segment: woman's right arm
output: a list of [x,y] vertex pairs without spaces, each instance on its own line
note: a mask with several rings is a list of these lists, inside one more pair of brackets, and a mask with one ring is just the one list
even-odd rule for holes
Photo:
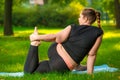
[[99,48],[102,41],[102,35],[98,37],[95,43],[88,54],[87,65],[87,72],[88,74],[92,74],[93,73],[94,65],[97,53],[98,49]]
[[45,41],[53,41],[59,43],[61,43],[65,41],[68,37],[71,30],[71,26],[70,25],[68,26],[63,30],[55,34],[49,34],[41,35],[31,34],[30,36],[30,40],[33,41],[37,40],[40,41],[38,40]]

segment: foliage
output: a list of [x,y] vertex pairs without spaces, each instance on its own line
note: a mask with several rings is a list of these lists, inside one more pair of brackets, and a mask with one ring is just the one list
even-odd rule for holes
[[4,0],[1,0],[0,3],[0,10],[3,10],[4,8],[3,4],[4,6]]
[[[4,26],[3,25],[4,14],[2,13],[0,13],[0,26]],[[1,12],[3,12],[2,10]]]
[[87,2],[87,0],[49,0],[50,2],[48,3],[55,3],[56,5],[56,3],[60,5],[65,6],[69,4],[74,1],[77,2],[81,3],[81,5],[85,6]]
[[[50,3],[50,0],[49,3],[44,5],[45,6],[39,6],[31,5],[27,2],[29,1],[21,0],[13,0],[13,7],[12,22],[14,26],[31,26],[40,25],[56,27],[61,26],[61,27],[66,26],[69,24],[73,23],[77,23],[77,19],[79,15],[80,10],[83,9],[83,4],[82,4],[76,0],[70,0],[70,2],[69,2],[66,0],[60,0],[61,4],[62,3],[62,5],[57,3],[58,2],[54,2],[56,1]],[[0,25],[3,25],[4,13],[3,9],[2,7],[1,9],[2,13],[0,13]],[[4,1],[0,1],[0,5],[3,7],[4,7]],[[86,1],[80,1],[85,4],[84,2]],[[67,4],[63,4],[62,2],[64,2]]]
[[29,8],[25,8],[21,7],[21,9],[19,9],[20,7],[19,8],[15,8],[15,10],[13,10],[13,25],[18,26],[32,26],[39,25],[50,26],[54,27],[63,26],[67,26],[69,24],[73,23],[77,23],[77,19],[81,10],[82,8],[83,10],[83,6],[79,3],[74,1],[72,2],[68,5],[63,7],[60,6],[62,5],[54,4],[49,4],[42,6],[32,6]]
[[[33,26],[33,25],[36,26],[33,24],[36,24],[37,17],[38,18],[40,17],[36,16],[36,11],[32,10],[34,9],[29,10],[25,8],[21,7],[21,9],[17,8],[15,8],[17,9],[13,11],[13,25],[17,26]],[[32,16],[32,17],[31,18],[31,16]],[[31,25],[31,24],[32,24],[32,25]]]
[[3,15],[4,11],[3,12],[4,8],[4,5],[3,7],[4,3],[4,0],[1,0],[0,3],[0,25],[3,25],[3,20],[4,16],[3,18],[4,14]]
[[[76,11],[80,9],[75,10],[74,12],[74,9],[76,9],[76,3],[77,5],[79,4],[78,8],[82,6],[82,8],[85,7],[92,7],[100,11],[101,12],[103,17],[101,18],[104,20],[112,20],[110,19],[114,20],[115,19],[114,12],[114,6],[113,1],[115,0],[46,0],[48,2],[43,6],[37,6],[39,7],[34,6],[30,7],[29,0],[25,1],[27,0],[13,0],[13,25],[20,26],[33,26],[37,25],[54,26],[65,26],[72,23],[77,23],[77,19],[78,13],[79,12],[81,11]],[[0,17],[0,25],[3,25],[4,9],[4,0],[1,0],[0,3],[0,7],[1,5],[0,10],[1,10]],[[74,4],[71,6],[69,5]],[[90,3],[89,1],[90,1],[92,2]],[[74,14],[75,12],[75,16]],[[72,14],[74,15],[71,15]]]
[[90,0],[92,1],[91,4],[92,5],[88,5],[98,10],[102,13],[102,19],[105,20],[110,20],[113,19],[111,20],[115,19],[114,16],[115,18],[114,14],[115,10],[114,9],[114,0]]

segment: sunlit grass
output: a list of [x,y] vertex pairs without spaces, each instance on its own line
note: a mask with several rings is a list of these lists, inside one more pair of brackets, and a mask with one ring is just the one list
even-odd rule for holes
[[[14,34],[13,38],[14,37],[26,37],[33,33],[34,29],[34,26],[33,28],[29,27],[31,28],[27,27],[29,28],[25,27],[23,28],[19,27],[15,27],[13,28]],[[38,27],[38,30],[39,34],[53,34],[58,32],[64,28],[58,28],[54,29],[50,28],[42,28]],[[3,27],[0,27],[0,35],[2,38],[3,34]]]
[[[14,36],[3,36],[1,27],[0,30],[0,72],[22,72],[23,70],[24,63],[26,58],[29,47],[30,42],[29,40],[29,36],[34,30],[34,28],[24,28],[15,27],[14,30]],[[98,51],[95,65],[98,65],[107,64],[112,67],[115,67],[120,69],[120,49],[120,30],[119,30],[112,28],[107,27],[103,27],[104,31],[103,41],[102,42],[101,46]],[[17,78],[19,77],[4,77],[0,76],[0,79],[7,80],[119,80],[120,78],[119,79],[120,74],[119,71],[117,72],[111,73],[109,72],[93,74],[94,75],[89,75],[85,74],[81,75],[68,73],[64,74],[57,73],[39,74],[32,75],[32,76],[28,74],[23,77]],[[47,42],[42,42],[41,46],[39,48],[39,57],[41,61],[44,60],[48,59],[47,52],[48,48],[51,43]],[[49,28],[42,29],[44,28],[38,28],[39,32],[39,34],[42,34],[55,33],[61,30],[63,29],[61,28],[57,29]],[[81,63],[85,63],[86,65],[86,59],[83,59],[85,60]]]
[[117,44],[113,47],[117,50],[120,50],[120,42],[119,40],[118,44]]
[[[32,30],[20,31],[15,31],[14,35],[15,37],[22,36],[27,36],[33,33],[34,29]],[[38,29],[38,33],[41,34],[51,34],[56,33],[60,31],[60,29],[52,29],[54,30],[46,29]]]
[[112,31],[110,32],[106,32],[103,37],[104,38],[111,38],[120,37],[120,29],[119,32]]
[[[13,35],[17,37],[18,36],[25,36],[29,35],[33,33],[34,29],[32,30],[20,31],[15,31],[14,34],[16,35]],[[51,30],[47,29],[38,29],[39,34],[50,34],[57,33],[57,32],[61,30],[59,29],[55,29]]]
[[[4,64],[0,64],[1,68],[0,71],[3,72],[17,72],[21,71],[22,68],[23,70],[23,64],[18,63],[14,64],[16,63],[12,64],[10,64],[5,66]],[[6,69],[6,71],[3,70]]]

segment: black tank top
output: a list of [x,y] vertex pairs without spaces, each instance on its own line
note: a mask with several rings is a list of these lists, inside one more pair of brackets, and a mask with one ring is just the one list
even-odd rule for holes
[[62,44],[65,49],[68,53],[73,59],[75,62],[79,64],[88,53],[94,44],[97,38],[98,37],[103,34],[103,30],[97,27],[84,25],[78,25],[72,24],[71,27],[71,31],[67,40],[64,42]]

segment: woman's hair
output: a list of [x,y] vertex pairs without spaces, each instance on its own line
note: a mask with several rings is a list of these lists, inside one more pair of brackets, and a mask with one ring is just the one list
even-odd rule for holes
[[82,13],[83,16],[87,17],[91,25],[93,23],[97,20],[98,26],[100,28],[101,28],[100,21],[100,12],[97,11],[91,8],[87,8],[83,10]]

